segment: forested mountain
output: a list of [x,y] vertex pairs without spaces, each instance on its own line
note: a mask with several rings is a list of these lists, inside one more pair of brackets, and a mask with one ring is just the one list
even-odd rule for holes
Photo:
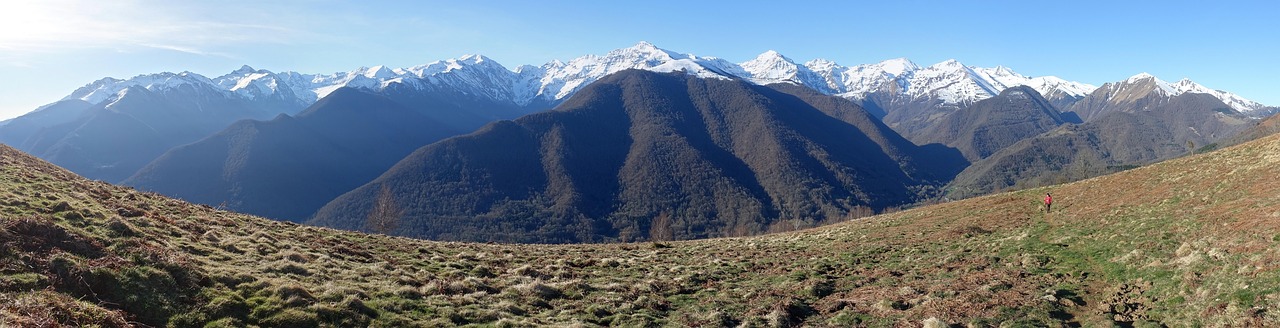
[[944,147],[918,147],[901,137],[851,102],[795,86],[765,87],[740,81],[698,78],[679,73],[661,74],[635,70],[614,74],[591,85],[552,111],[492,124],[470,135],[448,139],[419,149],[372,182],[342,196],[322,208],[309,223],[348,229],[365,229],[368,219],[389,213],[400,221],[394,233],[431,239],[521,242],[571,242],[676,238],[683,239],[758,233],[775,224],[806,225],[841,217],[860,208],[880,209],[910,203],[946,180],[966,163],[958,152]]
[[963,153],[969,161],[977,161],[1021,140],[1035,136],[1066,123],[1081,123],[1072,117],[1065,117],[1047,100],[1032,88],[1024,86],[1008,88],[996,96],[979,101],[968,107],[957,110],[949,114],[916,136],[915,140],[920,143],[939,143],[956,148]]
[[1111,106],[1093,107],[1083,113],[1093,118],[1084,124],[1063,126],[1035,137],[1021,141],[975,163],[959,174],[948,189],[953,198],[983,194],[1012,187],[1021,188],[1067,182],[1105,174],[1179,156],[1235,135],[1252,125],[1250,119],[1211,95],[1199,93],[1168,94],[1157,89],[1146,89],[1148,93],[1142,95],[1124,94],[1120,100],[1097,99],[1117,94],[1099,92],[1079,102],[1085,104],[1111,103]]
[[338,89],[294,117],[282,115],[270,121],[241,120],[219,133],[195,143],[174,148],[123,183],[194,202],[282,220],[302,221],[329,200],[371,180],[413,150],[431,142],[468,131],[465,125],[478,126],[487,120],[472,118],[463,120],[456,116],[457,107],[466,107],[465,113],[481,113],[480,108],[502,108],[500,104],[473,103],[461,104],[439,101],[418,103],[422,108],[412,108],[384,96],[353,88]]

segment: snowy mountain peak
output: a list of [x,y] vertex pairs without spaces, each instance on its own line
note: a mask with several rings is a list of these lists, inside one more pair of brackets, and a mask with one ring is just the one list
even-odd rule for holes
[[391,78],[396,76],[396,73],[390,69],[382,65],[380,65],[365,69],[362,75],[368,78],[375,79],[386,79]]
[[455,60],[455,61],[466,64],[475,65],[484,65],[497,63],[491,59],[483,55],[475,54],[468,54],[460,57]]
[[627,48],[613,50],[606,55],[606,57],[638,57],[661,60],[671,60],[684,58],[685,56],[658,47],[646,41],[642,41],[632,46]]
[[651,51],[663,51],[655,45],[647,41],[641,41],[637,42],[634,46],[627,48],[629,49],[644,50]]
[[1007,76],[1022,76],[1013,71],[1009,68],[1002,65],[998,65],[992,69],[992,72],[998,75]]
[[108,78],[101,79],[78,89],[62,99],[64,100],[75,99],[83,100],[92,104],[98,104],[114,96],[122,90],[132,87],[140,87],[152,91],[161,91],[175,88],[185,85],[210,85],[215,83],[211,80],[196,73],[186,71],[179,73],[172,73],[168,72],[139,75],[127,80]]
[[783,61],[788,62],[794,63],[792,60],[784,56],[780,53],[774,50],[767,50],[756,57],[754,60],[758,61],[763,60]]
[[1237,111],[1247,114],[1262,113],[1266,112],[1267,106],[1241,97],[1229,92],[1208,88],[1189,79],[1184,78],[1175,83],[1168,83],[1148,73],[1140,73],[1120,82],[1107,84],[1109,93],[1128,96],[1121,99],[1132,99],[1150,92],[1155,92],[1161,95],[1170,96],[1176,96],[1186,93],[1201,93],[1213,96]]
[[764,69],[781,69],[794,70],[797,66],[794,61],[773,50],[769,50],[740,65],[745,69],[750,72],[755,68]]
[[821,71],[832,70],[841,66],[835,62],[830,60],[818,58],[805,63],[804,66],[805,66],[815,71]]
[[894,76],[900,76],[907,72],[915,71],[922,68],[906,58],[896,58],[892,59],[886,60],[876,64],[883,72],[888,73]]
[[948,59],[933,65],[926,68],[950,69],[963,69],[967,67],[955,59]]
[[808,86],[822,92],[830,94],[839,92],[842,86],[828,78],[834,71],[835,67],[817,67],[820,73],[809,67],[798,65],[792,60],[773,50],[769,50],[746,62],[739,65],[748,75],[744,77],[758,84],[785,83],[794,83]]
[[239,75],[255,72],[256,70],[252,67],[248,65],[244,65],[241,67],[231,72],[230,74],[234,74]]
[[1174,88],[1183,91],[1209,91],[1209,89],[1199,84],[1194,82],[1187,78],[1183,78],[1177,82],[1173,83]]
[[1147,80],[1151,80],[1157,83],[1162,84],[1169,84],[1159,79],[1153,75],[1146,72],[1143,72],[1132,76],[1128,78],[1123,82],[1128,83],[1133,83],[1142,82]]
[[1160,79],[1149,73],[1143,72],[1128,78],[1112,87],[1123,93],[1141,92],[1139,91],[1125,91],[1128,90],[1149,90],[1153,92],[1158,92],[1163,95],[1176,96],[1182,92],[1174,88],[1171,84]]
[[1189,79],[1185,78],[1171,85],[1171,87],[1178,93],[1201,93],[1211,95],[1219,99],[1234,109],[1243,113],[1261,113],[1266,112],[1267,106],[1257,102],[1249,100],[1229,92],[1209,88],[1192,81]]

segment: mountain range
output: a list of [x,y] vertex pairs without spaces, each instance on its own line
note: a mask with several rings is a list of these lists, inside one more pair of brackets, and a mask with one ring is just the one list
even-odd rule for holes
[[[820,58],[800,64],[774,51],[768,51],[749,61],[735,64],[719,58],[682,54],[662,49],[645,41],[631,47],[614,50],[602,56],[588,55],[565,62],[554,61],[538,66],[525,65],[509,69],[484,56],[472,55],[405,68],[367,67],[331,74],[277,73],[245,67],[215,78],[207,78],[190,72],[141,75],[127,80],[105,78],[82,87],[64,97],[63,101],[81,100],[95,106],[112,103],[127,97],[126,89],[139,88],[159,94],[184,88],[198,90],[201,97],[229,102],[244,102],[245,106],[261,108],[267,115],[230,114],[230,117],[264,119],[279,113],[293,114],[339,88],[350,87],[380,92],[392,88],[403,92],[412,90],[425,91],[448,89],[492,102],[509,102],[530,112],[551,108],[581,88],[600,78],[625,69],[641,69],[661,72],[684,71],[699,77],[742,79],[758,84],[789,83],[807,86],[821,92],[854,100],[910,139],[937,115],[924,114],[933,111],[951,111],[991,97],[1012,86],[1025,85],[1035,89],[1057,107],[1063,108],[1093,91],[1096,87],[1051,76],[1025,77],[1005,67],[985,68],[966,66],[952,59],[925,68],[903,58],[872,64],[844,66]],[[79,117],[80,110],[47,110],[57,106],[45,106],[6,124],[0,130],[0,141],[29,151],[36,149],[24,147],[38,130],[51,129]],[[1238,111],[1254,117],[1263,117],[1275,109],[1224,91],[1210,89],[1187,79],[1174,83],[1162,83],[1162,88],[1171,93],[1191,92],[1212,94]],[[180,139],[179,144],[195,140]]]
[[[618,177],[591,175],[588,181],[609,181],[592,200],[558,200],[546,195],[557,188],[580,194],[582,182],[552,186],[537,181],[488,195],[450,195],[463,198],[512,197],[506,207],[477,206],[443,209],[426,205],[417,209],[438,217],[522,213],[535,209],[563,219],[574,210],[603,216],[584,221],[596,235],[582,237],[551,233],[534,236],[550,241],[623,240],[623,230],[644,238],[648,219],[623,224],[619,217],[677,215],[676,223],[696,227],[675,235],[682,238],[728,235],[737,223],[701,222],[710,214],[750,218],[749,233],[778,221],[812,222],[863,206],[880,209],[928,194],[970,162],[974,163],[947,187],[956,198],[1004,188],[1086,177],[1173,157],[1232,136],[1254,120],[1277,110],[1227,92],[1206,88],[1188,80],[1170,84],[1147,74],[1099,87],[1052,77],[1026,77],[1004,67],[980,68],[950,60],[923,68],[904,58],[847,67],[821,58],[800,64],[772,50],[743,63],[668,51],[645,42],[604,54],[509,69],[483,56],[473,55],[406,68],[371,67],[330,74],[277,73],[245,67],[214,79],[187,72],[143,75],[125,80],[108,78],[90,83],[57,102],[0,125],[0,140],[93,179],[118,182],[198,202],[285,220],[304,221],[327,202],[334,208],[314,222],[355,229],[384,182],[365,184],[379,176],[406,175],[403,167],[419,167],[431,159],[409,154],[429,153],[465,158],[494,150],[470,148],[464,154],[435,142],[454,145],[489,134],[528,130],[511,136],[536,149],[513,149],[502,143],[485,144],[544,168],[586,166],[593,159],[548,153],[543,141],[520,138],[564,138],[564,128],[573,115],[543,113],[591,111],[580,107],[607,100],[570,100],[597,82],[631,69],[688,75],[687,85],[729,81],[767,88],[716,88],[741,91],[724,96],[732,103],[767,113],[791,110],[827,113],[807,116],[812,122],[766,119],[786,133],[751,137],[754,141],[785,140],[774,173],[742,169],[743,154],[720,151],[705,162],[668,161],[645,172],[679,171],[700,165],[726,171],[705,177],[725,180],[741,202],[757,204],[744,215],[716,211],[688,212],[689,199],[665,200],[686,212],[656,211],[651,203],[618,212],[630,200],[614,197],[631,191],[612,187]],[[879,143],[879,151],[863,147],[863,157],[887,156],[898,163],[900,181],[878,182],[894,195],[882,200],[865,199],[864,185],[840,177],[819,181],[820,196],[781,195],[741,181],[748,175],[792,173],[810,177],[861,166],[846,159],[823,157],[836,153],[831,141],[801,127],[820,126],[850,133],[850,125]],[[736,109],[685,103],[686,99],[711,97],[692,89],[649,86],[639,89],[675,92],[642,97],[672,100],[652,104],[648,117],[687,116]],[[722,144],[743,136],[706,127],[663,126],[676,137],[694,141],[711,134],[721,150],[735,149]],[[923,148],[940,155],[937,143],[956,148],[963,159],[941,156],[931,163],[918,157]],[[459,139],[445,139],[496,122],[533,114],[549,122],[531,125],[531,121],[501,122]],[[705,143],[689,143],[688,148],[663,148],[659,153],[698,153],[710,150]],[[582,171],[542,172],[550,181],[582,179]],[[1060,148],[1043,146],[1064,135],[1081,135]],[[438,231],[442,226],[401,226],[407,232]],[[632,150],[598,146],[592,152],[632,154]],[[1028,159],[1049,148],[1060,158]],[[841,203],[827,197],[845,192],[858,194]],[[355,189],[367,199],[333,198]],[[790,165],[807,155],[822,165]],[[883,126],[871,127],[859,115],[864,112]],[[631,116],[614,128],[631,131]],[[672,177],[683,191],[690,177]],[[446,186],[451,180],[410,181]],[[627,133],[628,143],[651,137]],[[620,105],[629,116],[642,109]],[[494,174],[495,167],[467,167]],[[561,151],[587,152],[563,145]],[[406,205],[423,199],[398,199]],[[831,116],[845,124],[830,125]],[[815,149],[833,153],[818,156]]]
[[1090,119],[1086,122],[1061,126],[1036,136],[1020,140],[973,164],[958,176],[950,187],[952,196],[979,195],[1006,188],[1036,186],[1073,181],[1148,164],[1193,152],[1200,148],[1235,136],[1254,125],[1254,120],[1209,93],[1179,92],[1151,75],[1141,74],[1124,81],[1106,84],[1066,109]]

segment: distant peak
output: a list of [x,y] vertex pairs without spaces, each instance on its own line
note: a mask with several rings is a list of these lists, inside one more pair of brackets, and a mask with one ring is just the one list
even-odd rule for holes
[[378,65],[364,70],[363,75],[368,78],[381,79],[393,77],[395,73],[384,65]]
[[944,61],[934,65],[932,66],[941,67],[963,67],[964,65],[957,60],[955,59],[948,59]]
[[898,57],[900,58],[894,58],[885,60],[879,63],[884,64],[910,64],[914,66],[916,64],[907,58],[903,57]]
[[1156,79],[1158,80],[1155,76],[1146,72],[1142,72],[1142,73],[1137,74],[1126,79],[1126,82],[1134,82],[1144,80],[1152,79]]
[[791,59],[774,50],[769,50],[762,53],[752,60],[754,62],[777,61],[781,61],[789,63],[795,63]]
[[804,65],[812,68],[827,68],[840,67],[836,62],[825,59],[820,58],[811,60]]
[[659,48],[651,43],[644,41],[642,41],[628,48],[614,50],[609,53],[610,56],[622,55],[630,53],[633,54],[656,55],[659,57],[663,57],[676,58],[681,56],[665,49]]
[[839,65],[833,61],[826,59],[820,58],[816,58],[818,59],[812,59],[809,63],[825,65]]
[[904,57],[898,58],[885,60],[877,64],[884,71],[895,76],[899,76],[909,71],[915,71],[920,69],[919,65]]
[[1197,87],[1201,86],[1197,83],[1193,81],[1188,78],[1184,78],[1175,83],[1175,85],[1181,86],[1192,87]]
[[255,69],[248,65],[243,65],[243,66],[236,70],[231,73],[238,74],[244,74],[251,73],[256,71]]
[[458,58],[457,61],[462,62],[478,63],[482,63],[490,60],[489,58],[482,55],[476,54],[467,54]]
[[642,52],[665,52],[665,50],[660,48],[649,42],[645,41],[641,41],[636,44],[626,49]]

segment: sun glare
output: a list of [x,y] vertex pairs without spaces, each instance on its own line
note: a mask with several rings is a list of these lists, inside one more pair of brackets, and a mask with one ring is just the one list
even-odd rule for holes
[[121,21],[129,19],[122,7],[127,7],[133,2],[127,1],[116,2],[110,1],[105,3],[89,1],[63,0],[42,1],[24,0],[7,1],[0,6],[0,49],[21,52],[37,52],[51,49],[96,46],[118,41],[123,34]]

